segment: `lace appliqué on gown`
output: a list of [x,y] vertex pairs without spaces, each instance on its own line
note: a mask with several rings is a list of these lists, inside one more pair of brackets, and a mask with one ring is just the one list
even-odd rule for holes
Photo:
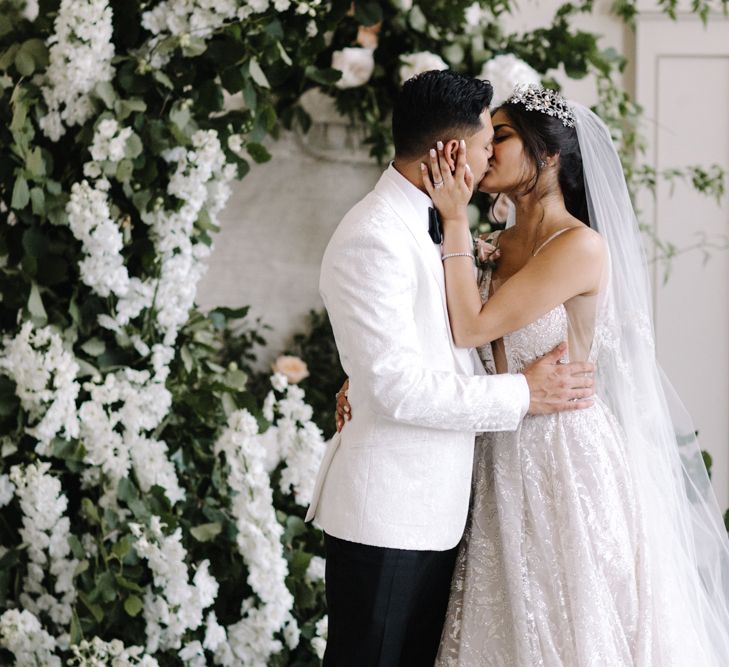
[[[526,416],[517,432],[488,433],[477,439],[470,513],[455,570],[448,613],[436,666],[441,667],[662,667],[691,665],[665,630],[671,626],[654,585],[639,496],[632,479],[624,434],[610,411],[598,398],[591,409],[546,416]],[[566,306],[561,305],[529,325],[504,337],[503,344],[509,372],[517,372],[567,338],[571,324]],[[618,332],[603,303],[599,316],[593,306],[589,326],[592,344],[586,347],[593,362],[616,347]],[[478,350],[487,372],[495,372],[494,358],[489,344]],[[487,300],[491,277],[488,269],[479,280],[482,298]]]

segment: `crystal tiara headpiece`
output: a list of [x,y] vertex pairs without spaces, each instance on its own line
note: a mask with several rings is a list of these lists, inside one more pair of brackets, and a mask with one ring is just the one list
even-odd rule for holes
[[576,118],[566,99],[559,93],[551,89],[546,89],[537,84],[520,84],[515,87],[513,93],[505,102],[515,104],[523,104],[527,110],[534,110],[558,118],[566,127],[575,127]]

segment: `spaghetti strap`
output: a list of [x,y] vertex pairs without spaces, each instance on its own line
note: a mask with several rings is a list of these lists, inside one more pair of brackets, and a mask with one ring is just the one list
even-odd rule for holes
[[534,252],[531,256],[536,256],[545,246],[560,235],[567,231],[576,227],[568,227],[557,231],[545,240]]

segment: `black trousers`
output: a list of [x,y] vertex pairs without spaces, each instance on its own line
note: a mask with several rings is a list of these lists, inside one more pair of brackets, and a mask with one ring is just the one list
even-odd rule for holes
[[325,534],[326,558],[326,593],[329,619],[327,647],[323,663],[325,667],[432,667],[437,653],[446,612],[457,547],[447,551],[417,551],[383,548],[349,542]]

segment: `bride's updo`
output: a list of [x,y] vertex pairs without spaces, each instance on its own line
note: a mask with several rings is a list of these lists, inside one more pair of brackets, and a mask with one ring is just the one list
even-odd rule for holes
[[559,163],[558,180],[568,212],[589,226],[589,220],[582,159],[575,127],[568,127],[558,118],[536,110],[527,110],[523,104],[508,101],[498,108],[506,113],[522,141],[525,152],[534,169],[534,176],[526,191],[534,190],[542,170],[542,162],[548,156],[559,154]]

